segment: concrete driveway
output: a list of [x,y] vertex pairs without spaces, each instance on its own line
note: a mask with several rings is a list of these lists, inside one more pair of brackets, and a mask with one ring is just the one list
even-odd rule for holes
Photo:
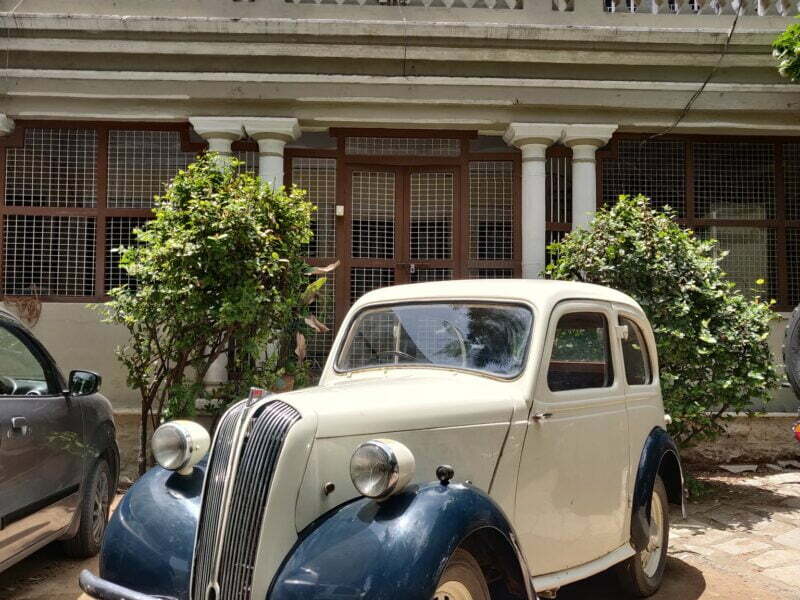
[[[703,498],[690,504],[690,518],[684,522],[674,515],[669,559],[665,584],[653,600],[703,600],[741,598],[749,600],[800,600],[800,471],[766,471],[748,476],[735,476],[716,473],[699,475],[698,479],[706,485],[707,491]],[[61,557],[57,545],[40,551],[0,575],[0,598],[4,600],[89,600],[77,587],[77,577],[82,568],[89,568],[97,572],[97,559],[73,561]],[[612,574],[606,573],[563,589],[557,597],[561,600],[619,600],[621,595]]]

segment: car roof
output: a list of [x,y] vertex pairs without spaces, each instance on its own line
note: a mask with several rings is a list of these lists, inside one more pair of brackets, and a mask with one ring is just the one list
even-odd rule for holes
[[456,298],[499,301],[515,301],[528,302],[541,309],[547,309],[564,300],[595,300],[626,304],[641,313],[641,308],[635,300],[623,292],[604,286],[571,281],[559,281],[539,279],[484,279],[480,280],[458,280],[407,284],[380,288],[363,295],[353,307],[360,308],[367,305],[395,302],[438,300]]

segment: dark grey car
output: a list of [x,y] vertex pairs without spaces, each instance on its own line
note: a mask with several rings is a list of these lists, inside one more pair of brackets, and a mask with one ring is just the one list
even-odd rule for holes
[[62,540],[65,552],[74,557],[89,557],[99,551],[118,477],[119,457],[111,404],[98,392],[101,377],[88,371],[73,371],[66,381],[49,353],[17,319],[5,311],[0,311],[0,572],[53,540]]

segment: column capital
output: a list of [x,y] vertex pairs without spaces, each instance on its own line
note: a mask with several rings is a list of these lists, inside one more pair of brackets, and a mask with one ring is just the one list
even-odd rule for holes
[[615,124],[573,124],[566,127],[565,134],[563,140],[566,146],[574,148],[577,146],[590,146],[596,148],[606,145],[619,126]]
[[14,121],[5,114],[0,113],[0,135],[7,135],[11,133],[14,129],[15,125]]
[[197,134],[207,140],[214,139],[221,139],[235,141],[244,136],[242,119],[235,117],[201,117],[190,117],[189,121]]
[[516,123],[510,123],[503,137],[504,141],[510,145],[516,146],[524,151],[526,146],[543,146],[545,149],[559,141],[563,137],[565,129],[568,126],[564,124],[518,122]]
[[285,143],[297,139],[301,132],[298,120],[294,118],[254,117],[241,118],[241,122],[247,134],[255,140],[272,139],[281,141]]

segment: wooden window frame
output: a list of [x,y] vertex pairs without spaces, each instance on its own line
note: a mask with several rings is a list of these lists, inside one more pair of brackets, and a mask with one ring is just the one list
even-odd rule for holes
[[[784,312],[793,310],[794,306],[789,304],[789,294],[787,252],[787,230],[800,228],[800,220],[787,220],[785,190],[783,145],[789,143],[798,143],[798,138],[779,136],[760,136],[676,134],[659,135],[656,139],[684,142],[685,217],[676,219],[678,223],[687,228],[692,229],[717,226],[734,228],[745,227],[775,231],[775,244],[776,304],[772,307],[778,311]],[[775,219],[713,219],[697,217],[694,199],[694,144],[706,142],[725,142],[766,143],[773,145],[774,176],[775,186]],[[603,161],[608,160],[617,160],[620,141],[642,141],[651,138],[653,134],[615,133],[608,145],[597,152],[596,184],[597,188],[597,209],[603,207]],[[635,189],[629,193],[637,193]]]

